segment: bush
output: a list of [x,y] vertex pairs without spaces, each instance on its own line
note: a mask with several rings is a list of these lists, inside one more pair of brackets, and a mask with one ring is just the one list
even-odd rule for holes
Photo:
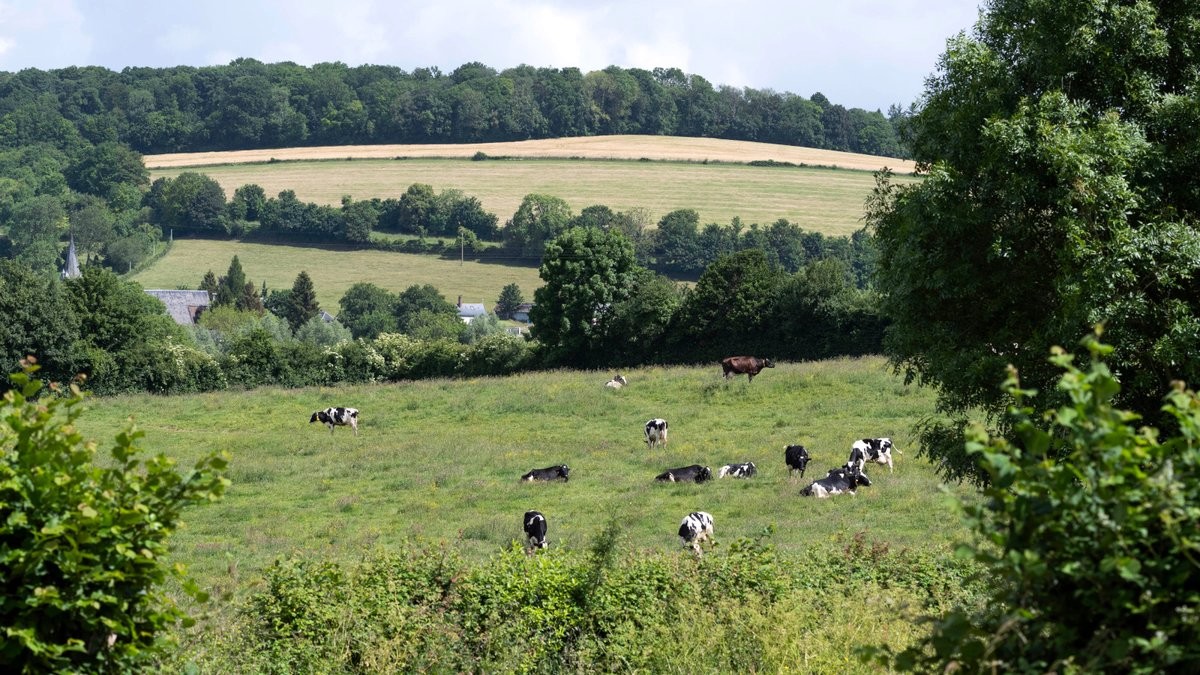
[[103,468],[97,463],[95,442],[85,442],[74,425],[82,413],[83,396],[75,386],[64,396],[50,396],[35,402],[41,386],[30,369],[12,376],[13,388],[4,395],[0,410],[0,570],[6,588],[0,598],[0,625],[4,626],[0,663],[9,672],[131,670],[163,647],[160,638],[166,629],[185,617],[162,588],[173,577],[196,599],[205,599],[180,567],[166,564],[167,540],[178,526],[183,507],[219,498],[229,482],[223,475],[226,459],[214,453],[203,458],[185,475],[176,474],[172,461],[162,455],[141,460],[136,442],[143,434],[131,426],[119,433]]
[[1021,390],[1014,369],[1004,386],[1015,402],[1008,411],[1014,421],[1015,441],[989,437],[980,426],[968,430],[968,452],[977,457],[989,480],[985,501],[963,508],[980,541],[964,550],[983,566],[992,583],[992,596],[981,612],[957,610],[938,622],[929,639],[891,659],[898,668],[931,672],[955,665],[965,671],[1080,672],[1198,672],[1200,663],[1200,543],[1195,536],[1200,518],[1200,399],[1179,382],[1162,409],[1179,425],[1174,435],[1161,441],[1157,430],[1137,427],[1138,415],[1112,407],[1121,387],[1103,361],[1113,349],[1091,337],[1083,343],[1093,357],[1087,371],[1073,365],[1073,357],[1058,350],[1050,361],[1065,372],[1058,383],[1067,403],[1038,417],[1024,403],[1034,392]]

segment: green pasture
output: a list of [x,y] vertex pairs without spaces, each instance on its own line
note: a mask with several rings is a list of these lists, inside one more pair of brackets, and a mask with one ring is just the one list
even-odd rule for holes
[[161,259],[129,278],[148,289],[197,288],[206,272],[211,269],[218,277],[225,273],[233,256],[237,254],[248,279],[258,285],[265,279],[269,289],[290,289],[300,271],[305,269],[312,278],[320,305],[335,315],[338,311],[338,301],[350,286],[358,282],[370,282],[397,293],[414,284],[432,284],[452,303],[462,294],[464,302],[483,302],[490,310],[506,284],[517,283],[528,300],[532,301],[533,291],[542,284],[536,267],[443,259],[437,256],[354,249],[340,250],[330,246],[320,248],[221,240],[196,240],[176,239],[170,251]]
[[[729,224],[736,215],[746,224],[768,225],[783,217],[807,230],[830,235],[847,235],[862,227],[863,205],[875,184],[872,172],[840,169],[797,167],[762,167],[733,163],[678,162],[622,160],[544,159],[473,161],[461,159],[405,159],[389,160],[350,159],[317,161],[295,161],[151,170],[151,178],[172,177],[184,171],[202,172],[220,182],[229,197],[242,184],[259,184],[270,197],[290,188],[303,201],[337,205],[346,194],[356,199],[399,197],[414,183],[431,184],[435,190],[458,189],[479,199],[485,210],[495,213],[502,223],[511,217],[527,193],[546,193],[565,199],[576,213],[588,206],[602,204],[618,211],[647,208],[654,222],[673,210],[688,208],[697,210],[703,223]],[[898,175],[897,181],[915,180]]]
[[[187,513],[188,525],[175,538],[178,561],[188,564],[204,584],[243,586],[274,559],[294,552],[351,562],[370,549],[445,543],[480,561],[520,537],[523,511],[536,508],[548,516],[551,547],[585,548],[610,520],[617,519],[632,547],[660,551],[680,550],[676,532],[681,517],[696,509],[713,513],[719,543],[752,536],[774,524],[773,542],[786,554],[844,543],[858,533],[896,547],[946,547],[964,533],[930,465],[917,458],[910,434],[913,423],[932,410],[933,396],[892,376],[880,357],[780,365],[748,383],[744,377],[725,382],[717,365],[627,370],[629,386],[617,392],[602,386],[612,373],[569,371],[539,372],[510,377],[284,390],[275,388],[171,397],[140,395],[92,400],[79,425],[86,436],[105,444],[130,416],[145,433],[144,447],[177,458],[181,469],[214,448],[230,452],[232,486],[223,500]],[[868,468],[875,484],[856,495],[820,500],[798,495],[807,482],[845,462],[852,440],[866,436],[892,436],[900,450],[894,475],[879,465]],[[755,461],[760,476],[749,480],[723,479],[700,485],[655,483],[654,476],[668,468],[698,463],[713,467],[738,461]],[[360,435],[307,422],[314,409],[341,405],[361,409]],[[815,457],[804,480],[789,476],[782,457],[785,444],[804,443]],[[571,467],[570,483],[523,484],[518,478],[530,469],[565,463]],[[652,416],[671,422],[668,448],[648,451],[641,427]]]

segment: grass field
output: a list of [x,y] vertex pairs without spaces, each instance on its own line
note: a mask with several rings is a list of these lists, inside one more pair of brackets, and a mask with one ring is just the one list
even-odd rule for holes
[[[356,199],[398,197],[413,183],[430,183],[437,191],[454,188],[478,198],[486,211],[496,214],[502,223],[511,217],[527,193],[546,193],[565,199],[575,212],[599,203],[619,211],[646,207],[655,222],[668,212],[685,207],[697,210],[703,223],[728,224],[736,215],[746,224],[769,224],[783,217],[807,230],[844,236],[862,227],[863,204],[875,184],[871,171],[889,164],[911,172],[911,162],[786,146],[718,140],[632,136],[597,139],[560,139],[488,146],[506,146],[488,150],[524,160],[468,161],[476,146],[355,146],[344,148],[313,148],[147,157],[153,178],[176,175],[183,170],[200,170],[221,183],[228,196],[245,183],[259,184],[270,196],[291,188],[301,200],[336,205],[346,194]],[[744,162],[763,159],[799,163],[802,159],[856,169],[748,166]],[[245,162],[283,156],[295,161],[264,163]],[[661,158],[685,161],[642,161],[638,158]],[[603,140],[605,144],[590,146],[581,142]],[[707,162],[716,155],[721,162]]]
[[[904,547],[943,547],[963,533],[930,466],[916,458],[909,434],[913,423],[933,409],[931,393],[901,384],[878,358],[783,364],[750,382],[722,380],[718,366],[643,369],[625,373],[631,384],[620,392],[603,388],[609,372],[544,372],[504,378],[291,390],[270,389],[176,397],[130,396],[94,400],[78,425],[86,436],[106,443],[130,415],[147,434],[143,446],[177,458],[182,468],[213,448],[230,451],[232,486],[224,501],[194,509],[174,541],[179,561],[186,562],[206,585],[228,583],[230,564],[241,570],[237,585],[254,585],[257,571],[277,557],[299,552],[337,560],[353,560],[367,549],[400,547],[408,541],[449,542],[470,558],[481,559],[519,538],[521,513],[534,508],[548,515],[551,545],[584,548],[612,517],[620,520],[633,547],[667,551],[679,548],[675,532],[681,517],[699,508],[715,515],[717,539],[726,543],[776,525],[774,541],[784,553],[834,544],[864,530],[869,538]],[[856,495],[824,500],[799,497],[800,488],[846,460],[852,440],[866,436],[892,436],[900,450],[894,475],[878,465],[868,469],[875,484]],[[701,485],[655,483],[652,477],[669,468],[699,463],[715,468],[733,461],[755,461],[760,476],[750,480],[724,479]],[[312,410],[331,405],[356,406],[363,412],[359,435],[307,423]],[[814,458],[806,480],[789,477],[781,454],[788,443],[806,444]],[[641,425],[651,416],[669,419],[672,435],[667,449],[646,450]],[[563,463],[571,467],[570,483],[530,484],[517,480],[527,470]]]
[[269,289],[290,289],[298,273],[304,269],[311,276],[321,307],[335,315],[338,311],[338,301],[352,284],[365,280],[397,293],[414,284],[432,283],[452,303],[461,293],[464,302],[482,302],[491,310],[504,285],[517,282],[528,301],[541,282],[536,268],[489,263],[448,261],[436,256],[375,251],[341,251],[332,249],[213,240],[177,240],[164,258],[129,278],[148,289],[173,289],[180,285],[197,288],[206,272],[211,269],[218,277],[225,273],[233,256],[237,254],[248,279],[257,285],[265,280]]

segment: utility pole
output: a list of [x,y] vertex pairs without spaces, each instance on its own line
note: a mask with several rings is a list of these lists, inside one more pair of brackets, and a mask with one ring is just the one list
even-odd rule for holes
[[463,266],[464,250],[464,238],[463,233],[460,228],[460,267]]

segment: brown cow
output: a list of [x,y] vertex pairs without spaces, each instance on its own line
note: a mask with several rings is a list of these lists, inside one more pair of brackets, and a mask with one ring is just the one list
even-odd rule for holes
[[770,359],[760,358],[749,356],[732,356],[722,360],[723,373],[725,379],[729,379],[732,375],[745,374],[748,376],[748,381],[752,381],[753,377],[759,373],[763,368],[775,368],[774,364]]

